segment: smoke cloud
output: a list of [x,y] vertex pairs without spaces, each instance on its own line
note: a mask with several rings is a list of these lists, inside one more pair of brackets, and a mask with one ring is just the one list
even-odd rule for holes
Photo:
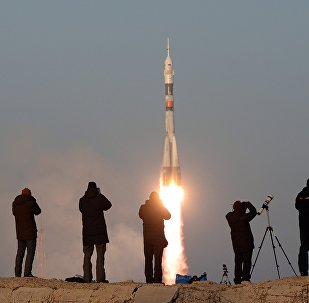
[[[38,228],[44,228],[45,234],[46,278],[63,278],[83,273],[82,268],[83,255],[82,250],[82,228],[81,215],[78,208],[79,198],[83,195],[89,181],[96,181],[102,192],[109,198],[113,205],[111,209],[105,213],[110,241],[107,247],[106,260],[107,280],[116,281],[132,279],[139,281],[143,280],[143,261],[141,223],[137,215],[139,201],[131,201],[126,192],[127,176],[120,173],[101,155],[91,148],[82,146],[66,147],[57,148],[53,147],[43,148],[32,136],[23,134],[14,142],[9,143],[10,149],[2,147],[1,167],[8,173],[1,175],[1,188],[0,197],[3,205],[1,223],[0,236],[5,245],[1,245],[0,254],[2,261],[0,265],[0,271],[3,276],[13,276],[17,243],[16,239],[14,218],[11,212],[11,203],[24,187],[29,187],[41,208],[43,213],[36,218]],[[34,267],[34,274],[38,274],[36,271],[39,251],[37,251]],[[113,187],[116,183],[119,190],[115,191]],[[94,251],[93,262],[95,263],[96,255]]]

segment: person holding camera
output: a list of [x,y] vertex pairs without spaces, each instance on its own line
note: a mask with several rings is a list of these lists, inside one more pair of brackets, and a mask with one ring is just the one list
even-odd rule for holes
[[32,274],[32,268],[36,249],[37,239],[37,228],[34,216],[41,214],[41,210],[35,199],[32,195],[30,189],[24,188],[21,193],[21,195],[18,195],[14,200],[12,204],[12,212],[15,217],[16,232],[16,236],[18,241],[18,246],[15,263],[15,277],[21,277],[22,273],[22,267],[24,255],[27,249],[27,254],[25,262],[24,271],[24,277],[34,277]]
[[[139,216],[143,221],[143,233],[144,245],[145,267],[145,271],[146,283],[162,283],[162,257],[164,248],[169,244],[165,237],[164,230],[164,220],[169,220],[171,216],[170,212],[166,209],[161,200],[157,192],[152,192],[146,202],[140,206],[139,212]],[[153,264],[153,258],[154,260],[154,267]]]
[[96,248],[97,257],[96,264],[96,281],[99,282],[109,283],[106,279],[104,264],[105,260],[106,245],[109,241],[108,237],[106,224],[104,216],[104,212],[110,209],[112,205],[110,201],[101,193],[95,182],[89,182],[88,187],[83,197],[79,201],[79,209],[82,214],[82,222],[83,226],[82,231],[83,248],[84,258],[83,264],[84,278],[85,282],[89,283],[92,282],[92,266],[91,259],[94,249],[94,245]]
[[249,221],[250,222],[257,214],[256,208],[249,202],[244,202],[236,201],[233,205],[233,211],[228,213],[226,216],[226,218],[231,229],[231,234],[232,244],[235,256],[234,281],[235,284],[239,284],[243,281],[250,281],[251,276],[250,274],[252,258],[252,255],[254,247],[254,240]]
[[295,203],[295,207],[299,212],[299,219],[300,239],[300,243],[301,243],[298,256],[298,263],[299,269],[301,276],[308,276],[308,261],[309,239],[309,178],[307,181],[307,186],[303,188],[301,192],[297,195]]

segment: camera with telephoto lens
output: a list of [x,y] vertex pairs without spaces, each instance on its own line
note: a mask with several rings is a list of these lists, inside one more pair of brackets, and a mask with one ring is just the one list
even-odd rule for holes
[[274,197],[274,196],[270,194],[271,195],[268,195],[262,206],[258,212],[257,213],[259,216],[263,211],[264,209],[268,209],[268,206],[270,202],[271,202]]
[[227,275],[228,271],[226,264],[221,265],[223,266],[223,271],[225,275],[226,273]]

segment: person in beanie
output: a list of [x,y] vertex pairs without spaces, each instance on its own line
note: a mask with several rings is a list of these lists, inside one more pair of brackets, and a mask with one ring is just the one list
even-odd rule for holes
[[299,212],[299,219],[300,239],[300,243],[301,243],[298,256],[298,265],[301,276],[308,276],[308,261],[309,239],[309,178],[307,181],[307,186],[303,188],[301,192],[297,195],[295,203],[295,207]]
[[91,259],[94,249],[94,245],[96,248],[97,257],[96,264],[96,281],[108,283],[106,279],[104,264],[105,260],[106,245],[109,241],[106,224],[104,216],[104,212],[111,208],[112,204],[100,191],[95,182],[89,182],[88,187],[83,197],[79,201],[79,209],[82,214],[82,235],[84,259],[83,261],[84,281],[90,283],[92,280],[92,266]]
[[37,203],[35,198],[32,195],[30,189],[24,188],[20,196],[19,194],[14,200],[12,204],[12,212],[15,217],[16,233],[17,238],[18,242],[18,246],[15,263],[15,277],[21,277],[22,273],[22,269],[23,259],[27,248],[27,253],[24,270],[24,277],[34,277],[32,274],[32,267],[35,254],[37,237],[37,228],[34,216],[40,214],[41,210]]
[[[235,256],[234,279],[235,284],[239,284],[243,281],[250,281],[251,276],[250,274],[252,258],[252,255],[254,247],[254,240],[252,232],[250,226],[250,222],[257,214],[256,208],[249,202],[244,202],[236,201],[233,205],[233,212],[229,212],[226,216],[226,218],[231,229],[231,234],[232,244]],[[248,208],[249,212],[245,213]]]
[[[139,216],[143,221],[143,233],[144,245],[145,267],[145,271],[146,283],[162,283],[162,257],[164,248],[168,245],[164,232],[164,220],[168,220],[172,217],[170,213],[164,206],[157,192],[152,192],[149,197],[149,199],[145,201],[145,204],[141,205],[139,211]],[[153,257],[154,259],[154,269],[153,266]]]

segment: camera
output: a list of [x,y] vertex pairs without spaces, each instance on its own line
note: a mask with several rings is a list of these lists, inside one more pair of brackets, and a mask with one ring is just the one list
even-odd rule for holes
[[262,206],[258,212],[257,213],[259,216],[263,211],[264,209],[268,209],[268,206],[270,202],[271,202],[274,197],[274,196],[270,194],[271,195],[268,195],[266,199],[262,205]]
[[224,284],[229,285],[227,284],[231,285],[231,282],[229,281],[228,274],[228,270],[226,264],[224,264],[222,265],[223,269],[223,273],[222,278],[220,284]]

